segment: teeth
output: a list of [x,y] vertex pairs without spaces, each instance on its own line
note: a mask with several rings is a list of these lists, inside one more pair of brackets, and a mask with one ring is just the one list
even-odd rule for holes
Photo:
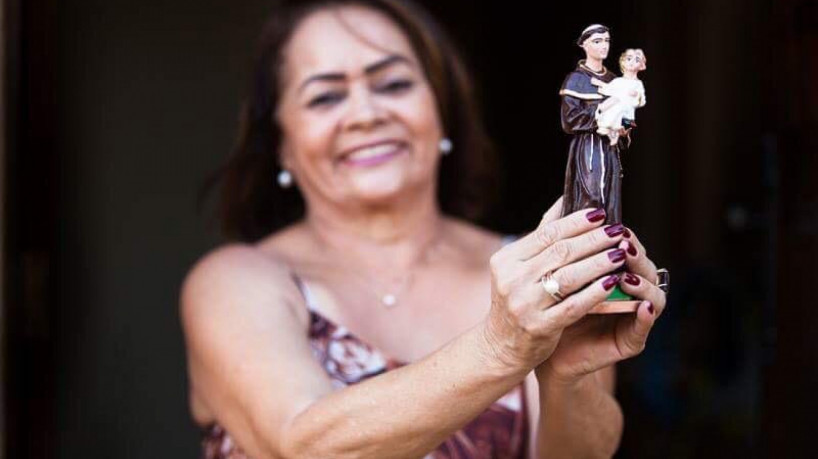
[[366,159],[383,155],[390,153],[396,149],[396,144],[382,144],[377,146],[361,149],[356,151],[352,153],[348,156],[349,159],[356,160]]

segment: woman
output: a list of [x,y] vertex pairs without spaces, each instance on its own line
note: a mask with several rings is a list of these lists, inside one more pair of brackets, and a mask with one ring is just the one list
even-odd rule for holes
[[[665,303],[664,293],[654,286],[657,271],[636,238],[621,225],[603,226],[604,210],[586,209],[559,220],[559,200],[545,215],[536,231],[512,243],[451,215],[473,215],[473,192],[492,190],[468,185],[481,176],[473,166],[485,164],[486,143],[473,112],[468,80],[447,40],[429,17],[408,2],[390,0],[303,3],[275,15],[264,32],[253,96],[246,108],[237,150],[224,171],[224,212],[227,231],[245,241],[216,249],[197,263],[183,285],[181,311],[189,358],[191,414],[206,429],[205,454],[210,457],[516,457],[612,455],[622,432],[622,416],[613,394],[615,362],[637,354]],[[585,315],[617,284],[644,301],[635,315],[605,317]],[[540,283],[547,272],[560,290],[549,295]],[[284,208],[297,210],[302,196],[304,213],[282,216]],[[624,265],[628,275],[606,274]]]

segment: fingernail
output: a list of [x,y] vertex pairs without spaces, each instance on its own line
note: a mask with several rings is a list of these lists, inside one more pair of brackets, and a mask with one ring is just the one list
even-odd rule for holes
[[608,256],[611,262],[616,263],[618,263],[625,259],[625,251],[621,249],[617,249],[612,251],[608,252]]
[[595,223],[600,221],[604,219],[606,215],[604,209],[596,209],[596,210],[589,212],[586,216],[586,217],[591,223]]
[[634,257],[637,256],[638,252],[634,245],[632,243],[628,242],[627,247],[627,252],[630,256]]
[[648,301],[645,302],[648,304],[647,308],[649,313],[652,315],[654,315],[655,309],[652,303]]
[[625,273],[624,277],[624,281],[629,284],[634,286],[638,286],[641,282],[638,276],[636,276],[630,273]]
[[606,290],[611,290],[614,286],[618,284],[620,279],[618,275],[610,275],[603,283],[603,288]]
[[605,228],[605,233],[610,237],[615,237],[623,233],[624,229],[624,227],[620,224],[614,224],[616,225],[612,225]]
[[626,228],[625,227],[623,234],[624,237],[626,238],[630,238],[631,236],[631,232]]

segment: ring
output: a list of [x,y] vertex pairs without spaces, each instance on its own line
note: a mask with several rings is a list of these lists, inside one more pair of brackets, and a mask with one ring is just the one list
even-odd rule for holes
[[663,268],[657,270],[657,287],[659,288],[667,294],[669,293],[669,271]]
[[554,299],[559,302],[564,299],[562,295],[559,290],[559,284],[552,276],[552,272],[550,271],[540,278],[540,282],[544,290]]

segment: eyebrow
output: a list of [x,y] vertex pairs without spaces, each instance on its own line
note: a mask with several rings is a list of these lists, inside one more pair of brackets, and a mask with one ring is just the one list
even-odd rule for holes
[[[364,68],[364,73],[370,75],[392,65],[399,63],[404,63],[412,67],[412,62],[407,58],[401,55],[394,54],[386,57],[369,65]],[[299,87],[298,92],[300,92],[310,83],[318,81],[325,81],[334,82],[346,80],[346,74],[339,72],[331,72],[313,75],[304,80]]]

